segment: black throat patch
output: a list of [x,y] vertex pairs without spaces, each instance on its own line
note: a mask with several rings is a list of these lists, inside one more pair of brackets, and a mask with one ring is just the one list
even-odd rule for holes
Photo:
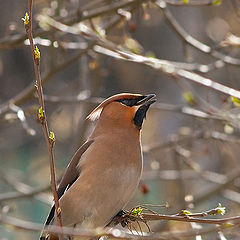
[[134,119],[134,123],[138,128],[140,130],[141,130],[144,118],[146,118],[146,113],[148,110],[150,105],[144,105],[140,107],[139,108],[136,112],[133,121]]

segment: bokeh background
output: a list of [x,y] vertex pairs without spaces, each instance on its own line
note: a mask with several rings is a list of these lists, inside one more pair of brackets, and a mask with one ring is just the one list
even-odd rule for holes
[[[179,69],[185,69],[235,89],[240,87],[239,75],[240,17],[240,3],[236,0],[188,0],[145,1],[137,0],[91,0],[35,0],[33,12],[33,31],[36,42],[41,52],[41,71],[49,129],[54,132],[57,140],[54,149],[54,156],[58,180],[75,150],[82,144],[94,127],[94,123],[84,120],[89,112],[104,98],[120,92],[147,93],[156,93],[158,101],[149,111],[142,132],[142,142],[144,153],[144,171],[142,181],[134,197],[127,207],[129,209],[140,204],[169,204],[169,208],[153,208],[160,213],[173,214],[183,209],[189,209],[194,212],[200,212],[217,207],[219,202],[226,208],[226,216],[236,216],[240,213],[239,110],[240,101],[215,91],[211,88],[198,85],[175,74],[146,66],[146,64],[117,59],[113,54],[107,55],[105,50],[96,51],[97,39],[86,38],[80,34],[74,35],[55,28],[39,16],[48,16],[58,21],[77,28],[81,22],[97,35],[114,43],[114,47],[130,53],[148,57],[155,60],[160,59],[168,61]],[[21,19],[28,9],[27,0],[0,0],[0,166],[0,204],[1,214],[36,223],[43,223],[51,205],[50,178],[48,154],[41,127],[37,120],[38,102],[34,87],[35,81],[32,58],[23,23]],[[0,240],[25,239],[37,239],[38,232],[20,230],[6,224],[0,219]],[[187,223],[158,221],[150,224],[153,231],[186,230],[195,227]],[[28,193],[39,188],[39,193],[29,197],[11,198],[16,192]],[[238,239],[238,229],[231,232],[226,232],[225,239]],[[203,239],[222,239],[217,232],[204,237]]]

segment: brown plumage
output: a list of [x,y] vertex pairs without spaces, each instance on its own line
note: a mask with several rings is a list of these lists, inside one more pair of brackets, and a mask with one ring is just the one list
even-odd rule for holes
[[[93,120],[99,118],[94,130],[87,140],[76,152],[68,166],[59,185],[58,190],[59,200],[62,213],[62,220],[63,226],[85,227],[89,229],[93,228],[106,226],[116,214],[124,208],[134,193],[139,183],[142,170],[142,156],[140,140],[140,130],[147,111],[150,105],[156,101],[155,94],[145,95],[125,93],[115,95],[107,99],[91,112],[88,118]],[[45,225],[56,224],[55,213],[55,209],[53,205]],[[50,239],[56,239],[53,235]],[[41,239],[47,239],[43,235]]]

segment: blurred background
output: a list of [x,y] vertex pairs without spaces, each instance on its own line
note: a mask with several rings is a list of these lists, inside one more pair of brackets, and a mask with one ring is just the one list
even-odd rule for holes
[[[240,100],[215,91],[210,87],[203,87],[181,77],[177,74],[147,66],[144,62],[128,61],[114,55],[119,49],[135,56],[145,56],[153,61],[164,60],[171,66],[193,72],[234,89],[240,89],[239,72],[240,60],[239,56],[240,36],[240,3],[236,0],[167,0],[163,1],[123,0],[35,0],[33,12],[33,31],[36,42],[41,52],[41,73],[49,128],[57,135],[54,151],[57,179],[59,179],[75,150],[82,144],[94,127],[94,123],[84,120],[95,106],[105,98],[117,93],[126,92],[146,94],[155,92],[158,100],[149,111],[142,132],[142,142],[144,153],[144,173],[138,190],[127,208],[128,210],[140,204],[169,204],[169,208],[153,208],[156,212],[168,214],[178,213],[182,209],[188,209],[194,212],[201,212],[217,207],[220,202],[226,209],[226,216],[236,216],[240,213],[239,120],[239,112]],[[27,0],[0,0],[0,166],[0,215],[4,214],[26,221],[43,224],[48,213],[51,203],[49,162],[47,150],[41,126],[37,120],[38,102],[35,91],[35,81],[33,63],[22,19],[28,9]],[[107,51],[98,39],[70,33],[50,24],[49,19],[43,16],[47,16],[76,29],[83,23],[98,37],[109,41],[112,51]],[[26,239],[37,239],[39,232],[20,230],[0,221],[0,240]],[[150,223],[152,231],[186,230],[197,227],[187,223],[159,221]],[[203,239],[239,239],[239,230],[235,229],[221,238],[218,232],[203,237]],[[36,190],[39,194],[30,194]]]

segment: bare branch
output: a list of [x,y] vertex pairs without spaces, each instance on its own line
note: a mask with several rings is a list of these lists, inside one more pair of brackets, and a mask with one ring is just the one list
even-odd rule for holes
[[50,204],[52,203],[52,200],[49,199],[47,194],[43,193],[46,191],[50,190],[51,188],[50,184],[49,184],[45,186],[35,188],[28,185],[20,181],[19,180],[1,172],[1,176],[5,182],[19,192],[15,192],[1,193],[0,196],[0,202],[3,201],[7,201],[22,198],[30,197],[34,197],[39,200],[45,203]]
[[[27,15],[25,15],[25,26],[26,30],[30,43],[31,50],[33,59],[35,73],[36,79],[36,84],[39,101],[40,106],[38,115],[40,120],[43,131],[45,137],[45,141],[47,146],[49,157],[50,169],[51,175],[51,185],[55,206],[58,226],[60,227],[62,226],[61,219],[61,211],[57,192],[55,176],[55,170],[53,154],[53,143],[50,141],[54,139],[52,139],[48,129],[47,118],[45,109],[43,93],[41,80],[40,69],[40,53],[37,47],[35,47],[33,42],[32,25],[32,12],[33,0],[29,0],[28,2],[29,14],[29,19],[27,22]],[[59,235],[60,240],[61,239],[61,235]]]
[[213,4],[217,1],[215,0],[191,0],[185,3],[184,1],[174,0],[164,0],[167,4],[171,5],[180,6],[198,6],[215,5]]
[[184,30],[171,13],[167,6],[166,2],[162,0],[157,0],[155,3],[163,12],[166,19],[170,25],[182,40],[204,53],[208,54],[226,63],[233,65],[240,65],[240,59],[235,58],[231,56],[223,54],[224,53],[219,52],[207,45],[203,43],[202,43],[190,35]]

